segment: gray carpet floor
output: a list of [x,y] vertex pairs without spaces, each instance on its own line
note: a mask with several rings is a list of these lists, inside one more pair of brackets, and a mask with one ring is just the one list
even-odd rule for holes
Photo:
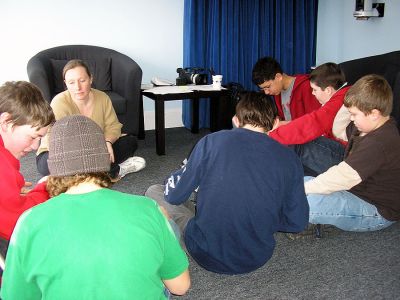
[[[281,233],[276,234],[277,245],[272,259],[261,268],[249,274],[232,276],[216,274],[206,271],[190,259],[190,267],[192,286],[187,295],[172,299],[400,299],[400,222],[380,232],[356,233],[334,230],[331,235],[319,240],[315,239],[290,241]],[[143,194],[150,185],[163,182],[170,172],[176,169],[189,152],[198,139],[207,134],[208,130],[201,130],[200,134],[194,135],[184,128],[175,128],[166,130],[166,156],[156,156],[154,131],[146,131],[146,139],[139,142],[138,155],[146,159],[147,167],[138,173],[130,174],[113,186],[114,189],[129,193]],[[21,169],[27,180],[36,182],[40,177],[35,168],[34,155],[31,154],[22,159]]]

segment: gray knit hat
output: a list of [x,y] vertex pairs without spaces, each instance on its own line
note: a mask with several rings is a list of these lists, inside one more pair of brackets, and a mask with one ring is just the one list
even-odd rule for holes
[[100,127],[93,120],[81,115],[72,115],[61,119],[52,126],[50,134],[48,166],[51,176],[65,176],[93,172],[110,171],[110,156],[108,152],[103,133]]

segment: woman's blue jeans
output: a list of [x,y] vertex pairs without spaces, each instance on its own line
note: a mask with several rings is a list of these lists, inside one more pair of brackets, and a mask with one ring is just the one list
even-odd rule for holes
[[[345,231],[356,231],[360,232],[367,231],[374,231],[383,229],[395,223],[387,220],[380,215],[376,207],[353,194],[347,191],[339,191],[328,194],[308,194],[307,197],[310,208],[309,222],[313,224],[328,224],[333,225]],[[305,182],[313,178],[307,175],[304,179]]]

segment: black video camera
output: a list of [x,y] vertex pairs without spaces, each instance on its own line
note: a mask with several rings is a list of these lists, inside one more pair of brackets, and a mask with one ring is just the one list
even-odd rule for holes
[[186,68],[177,68],[178,77],[176,80],[176,85],[179,86],[190,84],[201,85],[206,85],[208,80],[207,73],[207,71],[203,68],[199,68],[190,67]]

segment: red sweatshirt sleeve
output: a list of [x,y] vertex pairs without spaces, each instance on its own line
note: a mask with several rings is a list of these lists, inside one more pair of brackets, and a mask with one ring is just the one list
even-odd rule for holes
[[0,236],[5,239],[9,240],[13,231],[15,225],[20,215],[26,210],[36,205],[45,201],[49,198],[46,188],[46,183],[44,182],[38,185],[28,193],[24,195],[20,195],[21,189],[25,185],[25,181],[22,175],[19,171],[19,162],[14,158],[10,158],[10,153],[5,153],[4,148],[0,152],[0,162],[1,166],[0,171]]
[[326,104],[317,110],[314,111],[296,119],[285,125],[279,127],[270,133],[269,136],[279,142],[286,145],[304,144],[320,136],[325,135],[330,138],[333,138],[332,131],[332,127],[335,116],[342,105],[344,95],[339,94],[335,94]]
[[19,217],[23,212],[32,207],[49,199],[49,196],[46,190],[46,183],[44,182],[34,187],[36,188],[25,195],[22,195],[19,193],[21,189],[19,187],[19,191],[10,189],[6,190],[2,189],[2,193],[0,207],[0,213],[1,217],[0,226],[0,236],[8,240],[10,239],[12,232]]

